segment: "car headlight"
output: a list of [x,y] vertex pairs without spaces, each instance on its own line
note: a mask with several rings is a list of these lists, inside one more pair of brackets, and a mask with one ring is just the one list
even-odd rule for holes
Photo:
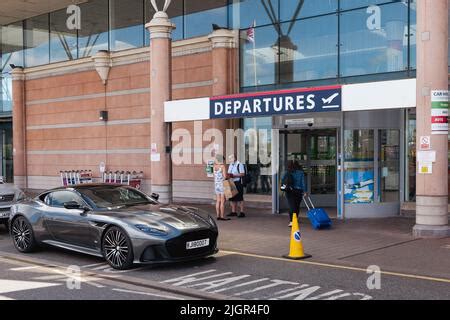
[[147,234],[154,235],[167,235],[169,228],[166,227],[162,225],[158,225],[156,226],[154,225],[138,224],[134,226],[141,231]]
[[217,225],[214,219],[209,215],[208,214],[208,219],[210,224],[215,228],[217,228]]
[[20,201],[25,199],[26,197],[25,193],[21,191],[20,191],[17,196],[16,199],[16,201]]

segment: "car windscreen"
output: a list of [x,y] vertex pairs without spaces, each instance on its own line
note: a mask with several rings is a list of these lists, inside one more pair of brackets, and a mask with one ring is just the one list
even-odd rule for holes
[[117,207],[124,206],[129,206],[143,204],[152,204],[156,203],[150,200],[143,194],[136,190],[129,188],[119,186],[117,187],[103,187],[83,188],[77,189],[82,195],[90,200],[96,207],[104,209]]

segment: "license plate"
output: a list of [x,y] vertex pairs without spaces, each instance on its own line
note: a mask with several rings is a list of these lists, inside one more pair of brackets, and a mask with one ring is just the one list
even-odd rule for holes
[[194,249],[208,246],[209,244],[209,238],[205,239],[195,241],[191,241],[186,243],[186,249]]

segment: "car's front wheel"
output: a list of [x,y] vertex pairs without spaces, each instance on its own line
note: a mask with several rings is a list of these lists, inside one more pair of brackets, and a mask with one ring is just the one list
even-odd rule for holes
[[134,259],[131,240],[127,234],[120,228],[114,226],[108,229],[104,235],[102,243],[103,255],[107,262],[115,269],[123,270],[131,268],[133,264],[133,259]]
[[20,216],[12,221],[10,233],[13,239],[14,244],[17,250],[24,253],[28,253],[33,251],[37,248],[37,243],[35,239],[31,224],[27,221],[25,217]]

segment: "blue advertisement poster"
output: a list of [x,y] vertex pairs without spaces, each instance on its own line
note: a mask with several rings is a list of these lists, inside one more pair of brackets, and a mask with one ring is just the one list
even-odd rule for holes
[[374,203],[374,172],[373,168],[356,168],[354,169],[349,169],[345,171],[345,186],[344,199],[345,203]]

